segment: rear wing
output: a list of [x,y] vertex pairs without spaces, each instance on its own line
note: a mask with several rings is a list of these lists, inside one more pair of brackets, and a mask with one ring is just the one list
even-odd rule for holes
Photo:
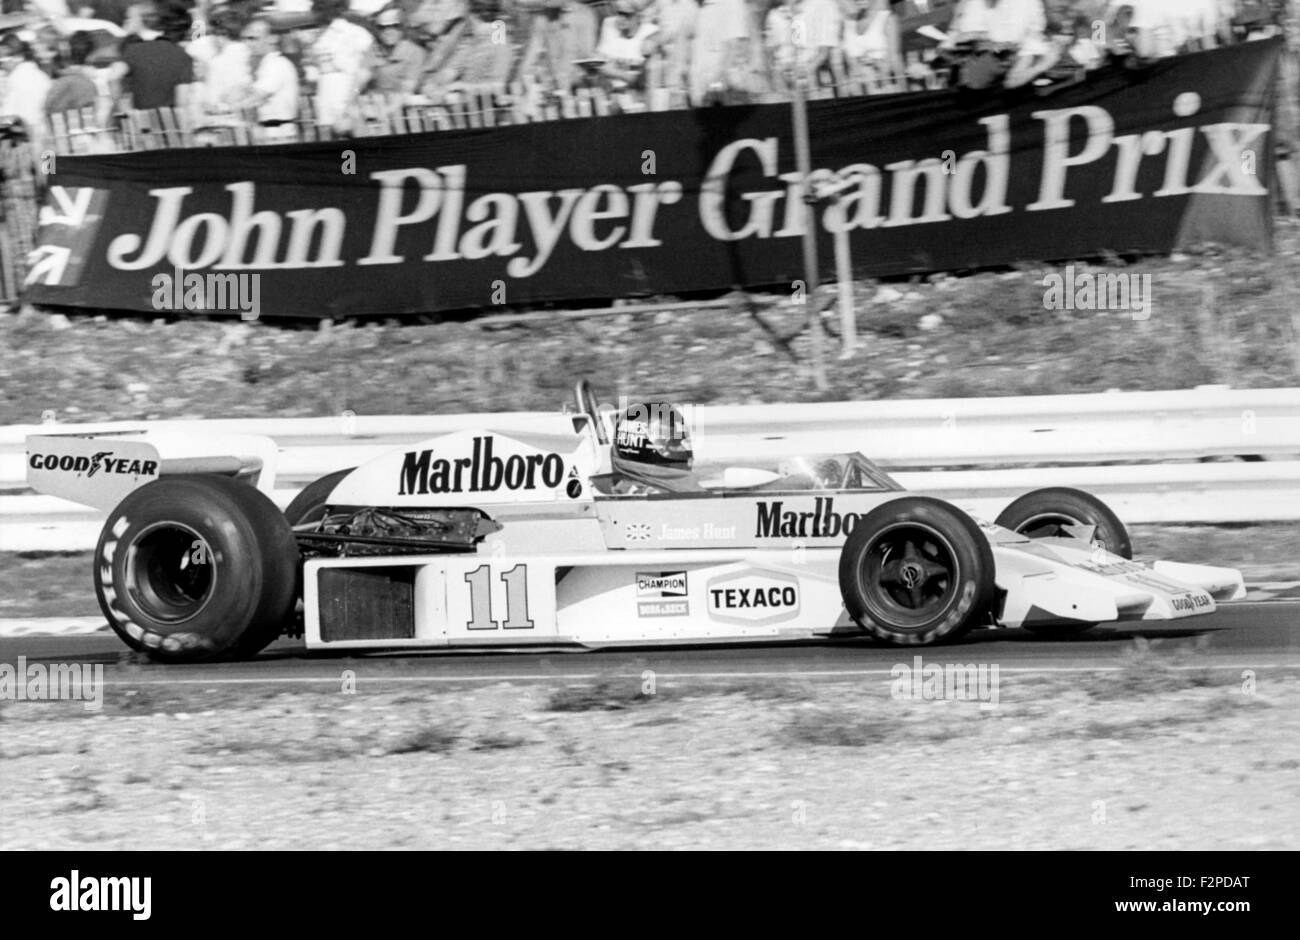
[[128,493],[164,475],[212,473],[244,480],[270,497],[274,487],[278,448],[270,438],[254,435],[160,431],[132,431],[107,433],[29,435],[26,440],[26,477],[29,486],[38,492],[107,511],[115,507]]

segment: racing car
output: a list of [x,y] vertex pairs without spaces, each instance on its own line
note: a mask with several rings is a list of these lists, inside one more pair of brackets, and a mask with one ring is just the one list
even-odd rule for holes
[[41,435],[28,438],[28,480],[35,489],[108,510],[95,553],[93,578],[100,606],[113,630],[130,647],[166,663],[252,656],[282,635],[301,635],[309,650],[647,646],[864,636],[902,647],[954,641],[976,627],[1018,627],[1037,632],[1077,633],[1101,622],[1175,619],[1212,613],[1218,601],[1244,597],[1243,577],[1234,569],[1133,559],[1128,533],[1110,508],[1084,491],[1062,488],[1037,489],[1011,502],[993,522],[981,521],[939,498],[909,492],[861,453],[798,455],[742,466],[695,464],[686,420],[674,405],[651,402],[609,414],[584,380],[575,387],[576,408],[514,422],[451,431],[350,466],[342,449],[337,470],[306,486],[282,512],[272,500],[277,449],[267,437],[211,434]]

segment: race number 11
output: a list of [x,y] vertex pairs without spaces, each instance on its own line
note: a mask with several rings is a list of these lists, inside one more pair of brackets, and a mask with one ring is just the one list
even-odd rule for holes
[[491,583],[491,567],[485,564],[464,575],[464,580],[470,587],[471,620],[467,624],[467,630],[532,629],[535,623],[528,617],[527,568],[526,564],[517,564],[511,569],[501,573],[500,577],[506,588],[506,621],[498,622],[492,616]]

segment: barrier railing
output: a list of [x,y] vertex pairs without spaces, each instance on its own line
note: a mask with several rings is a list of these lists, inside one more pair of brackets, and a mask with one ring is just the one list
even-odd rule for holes
[[[990,519],[1016,495],[1041,486],[1064,485],[1086,489],[1109,501],[1127,523],[1232,523],[1300,520],[1300,389],[1232,390],[1211,386],[1194,390],[1011,398],[684,407],[695,428],[695,450],[702,460],[858,450],[894,472],[905,487],[948,498],[970,511]],[[276,497],[284,505],[303,485],[326,473],[360,463],[396,446],[464,428],[528,428],[536,413],[520,412],[488,415],[383,416],[25,425],[0,428],[0,509],[0,550],[79,550],[93,546],[102,514],[63,500],[32,494],[25,485],[25,439],[28,434],[121,432],[151,428],[192,433],[241,433],[271,436],[280,448]],[[1243,460],[1200,462],[1235,457]]]

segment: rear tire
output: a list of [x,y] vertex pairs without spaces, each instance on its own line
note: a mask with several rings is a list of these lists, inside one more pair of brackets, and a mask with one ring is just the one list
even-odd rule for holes
[[1131,560],[1133,552],[1128,532],[1114,512],[1101,500],[1081,490],[1063,487],[1053,487],[1033,491],[1013,501],[996,519],[996,524],[1033,538],[1067,535],[1063,528],[1068,525],[1094,526],[1095,531],[1094,541],[1107,551]]
[[981,622],[993,602],[995,591],[995,564],[990,544],[973,520],[952,505],[930,497],[911,496],[892,500],[866,513],[847,538],[840,559],[839,582],[846,609],[855,622],[877,638],[893,645],[922,645],[954,640]]
[[158,479],[132,492],[109,514],[96,549],[94,580],[100,606],[115,632],[128,646],[162,662],[191,662],[253,655],[278,636],[295,609],[299,557],[292,530],[276,505],[254,487],[223,476],[186,475]]

